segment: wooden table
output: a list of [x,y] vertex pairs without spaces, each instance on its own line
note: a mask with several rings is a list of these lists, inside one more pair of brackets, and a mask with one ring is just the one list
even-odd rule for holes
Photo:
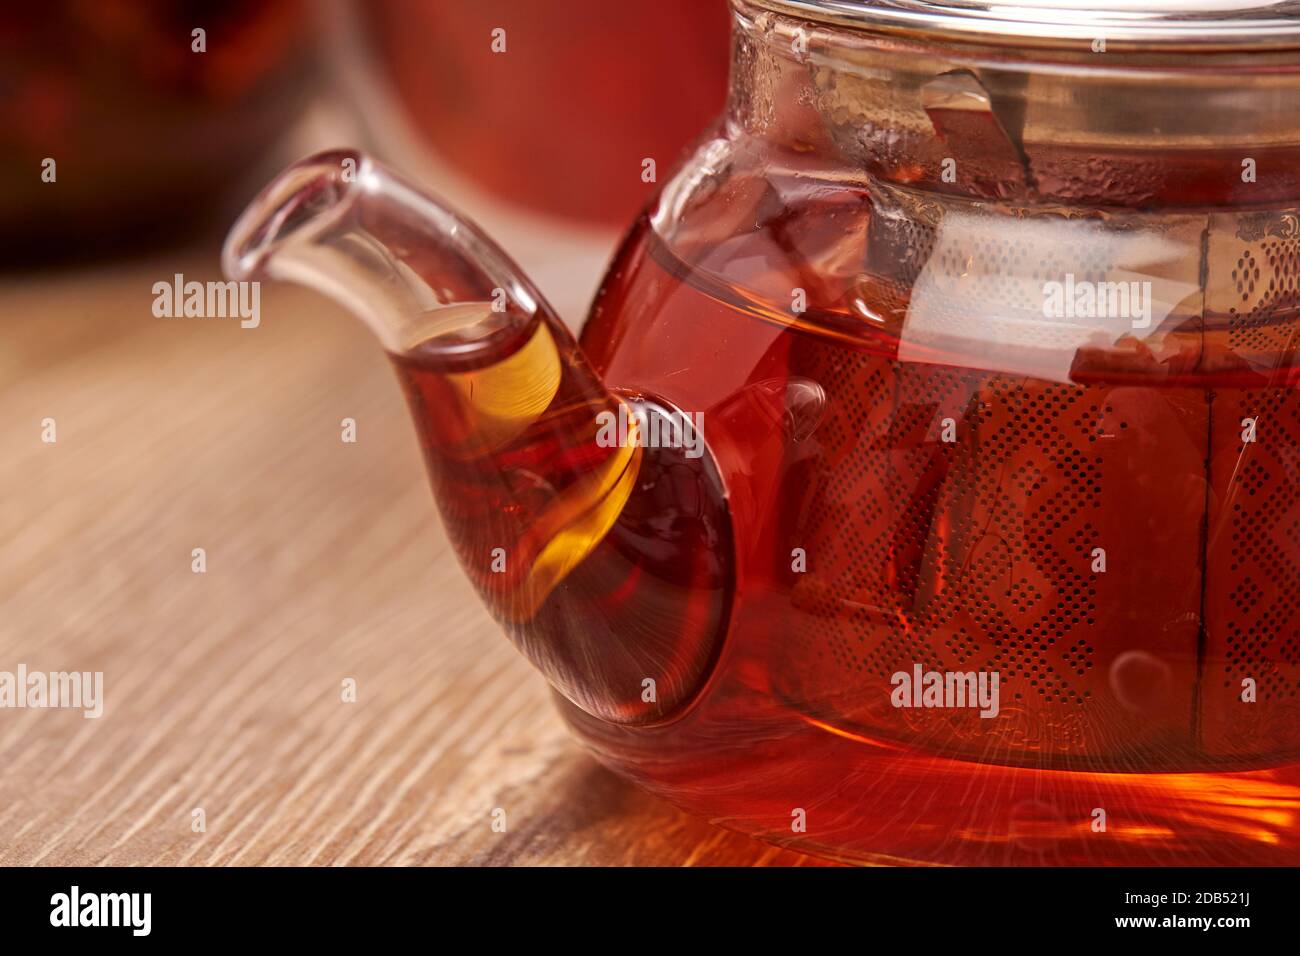
[[[403,401],[381,352],[359,325],[310,292],[264,285],[261,328],[242,330],[234,319],[153,318],[151,285],[180,271],[190,280],[216,278],[214,248],[108,267],[0,280],[0,669],[103,671],[105,712],[97,721],[70,710],[0,709],[0,864],[793,864],[811,862],[693,819],[603,770],[566,735],[543,682],[498,632],[458,570],[436,517]],[[357,420],[357,443],[340,441],[343,418]],[[191,571],[195,548],[206,551],[206,573]],[[45,418],[55,419],[56,443],[41,441]],[[491,828],[495,808],[506,810],[506,833]],[[356,680],[357,702],[343,702],[342,684]]]

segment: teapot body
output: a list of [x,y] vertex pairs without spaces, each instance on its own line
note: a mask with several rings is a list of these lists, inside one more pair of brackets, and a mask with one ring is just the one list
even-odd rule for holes
[[[570,724],[603,761],[674,802],[762,838],[847,859],[997,864],[1295,863],[1300,857],[1300,649],[1300,395],[1295,350],[1300,287],[1300,213],[1287,167],[1256,191],[1224,148],[1140,143],[1112,151],[1114,183],[1095,178],[1101,148],[1077,151],[1011,123],[1006,105],[943,113],[944,98],[998,89],[999,77],[947,63],[957,89],[912,91],[931,129],[895,129],[922,170],[908,170],[877,117],[874,142],[851,138],[852,104],[872,97],[786,52],[780,19],[748,24],[741,17],[730,113],[702,139],[624,243],[580,339],[589,361],[611,387],[630,385],[698,418],[727,495],[732,525],[732,597],[715,661],[687,702],[652,726],[618,726],[563,702]],[[767,56],[760,68],[767,99],[759,105],[749,66]],[[942,149],[954,153],[957,178],[944,182]]]

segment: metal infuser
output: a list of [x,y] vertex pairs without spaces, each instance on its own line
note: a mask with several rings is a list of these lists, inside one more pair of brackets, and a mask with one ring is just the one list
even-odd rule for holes
[[[791,371],[821,383],[830,400],[795,539],[808,542],[810,571],[791,580],[798,609],[786,692],[813,717],[867,737],[996,763],[1117,770],[1190,769],[1294,758],[1300,743],[1300,404],[1294,385],[1300,254],[1296,209],[1243,187],[1227,197],[1197,196],[1194,180],[1185,203],[1162,202],[1182,177],[1236,175],[1241,154],[1267,154],[1283,130],[1242,129],[1225,110],[1223,138],[1206,140],[1207,123],[1158,93],[1122,112],[1106,102],[1104,77],[1091,89],[1071,89],[1048,72],[1021,73],[1013,64],[926,76],[923,55],[908,78],[871,70],[866,49],[859,71],[808,68],[835,146],[877,177],[863,263],[876,307],[868,316],[898,338],[897,356],[870,354],[807,338],[794,348]],[[896,709],[887,695],[890,678],[917,665],[939,672],[998,672],[1003,719],[985,722],[972,710]],[[1102,291],[1085,315],[1044,316],[1045,291],[1052,283]],[[962,173],[951,182],[900,183],[900,170],[942,168],[946,158]],[[1107,314],[1106,291],[1133,290],[1126,314]],[[1300,127],[1294,104],[1284,118]]]

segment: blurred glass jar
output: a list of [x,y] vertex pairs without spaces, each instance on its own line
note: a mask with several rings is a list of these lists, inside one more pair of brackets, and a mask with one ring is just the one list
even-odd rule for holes
[[729,52],[729,11],[725,0],[479,0],[390,0],[354,5],[376,54],[372,57],[424,141],[442,157],[500,197],[555,215],[607,225],[622,225],[637,213],[656,187],[643,176],[644,160],[654,159],[656,178],[664,177],[685,146],[721,112],[726,93]]
[[[196,230],[240,181],[259,176],[261,163],[279,160],[269,152],[305,104],[312,90],[313,34],[304,0],[233,0],[221,4],[196,0],[58,0],[52,3],[10,6],[0,24],[0,217],[5,255],[26,260],[74,256],[128,243],[149,243]],[[196,48],[197,29],[203,29],[201,53]]]

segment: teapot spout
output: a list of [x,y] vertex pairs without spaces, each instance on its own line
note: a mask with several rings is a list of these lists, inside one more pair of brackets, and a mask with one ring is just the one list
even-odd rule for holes
[[[604,386],[561,321],[508,257],[474,225],[360,152],[333,150],[286,168],[250,205],[233,227],[223,250],[224,269],[234,279],[280,278],[313,287],[340,302],[368,325],[389,353],[416,422],[438,508],[457,556],[490,609],[529,658],[563,695],[594,716],[620,723],[653,723],[684,703],[710,669],[730,604],[730,525],[720,478],[708,454],[681,462],[637,441],[637,423],[672,411],[633,394],[616,394]],[[637,636],[638,619],[655,621],[673,633]]]
[[[302,283],[332,297],[364,321],[390,353],[400,354],[425,341],[461,327],[463,318],[477,312],[525,316],[548,311],[533,287],[504,252],[471,223],[358,150],[334,150],[317,154],[290,165],[259,193],[232,227],[223,249],[223,269],[236,280],[273,279]],[[462,330],[463,346],[473,349],[472,335]]]

